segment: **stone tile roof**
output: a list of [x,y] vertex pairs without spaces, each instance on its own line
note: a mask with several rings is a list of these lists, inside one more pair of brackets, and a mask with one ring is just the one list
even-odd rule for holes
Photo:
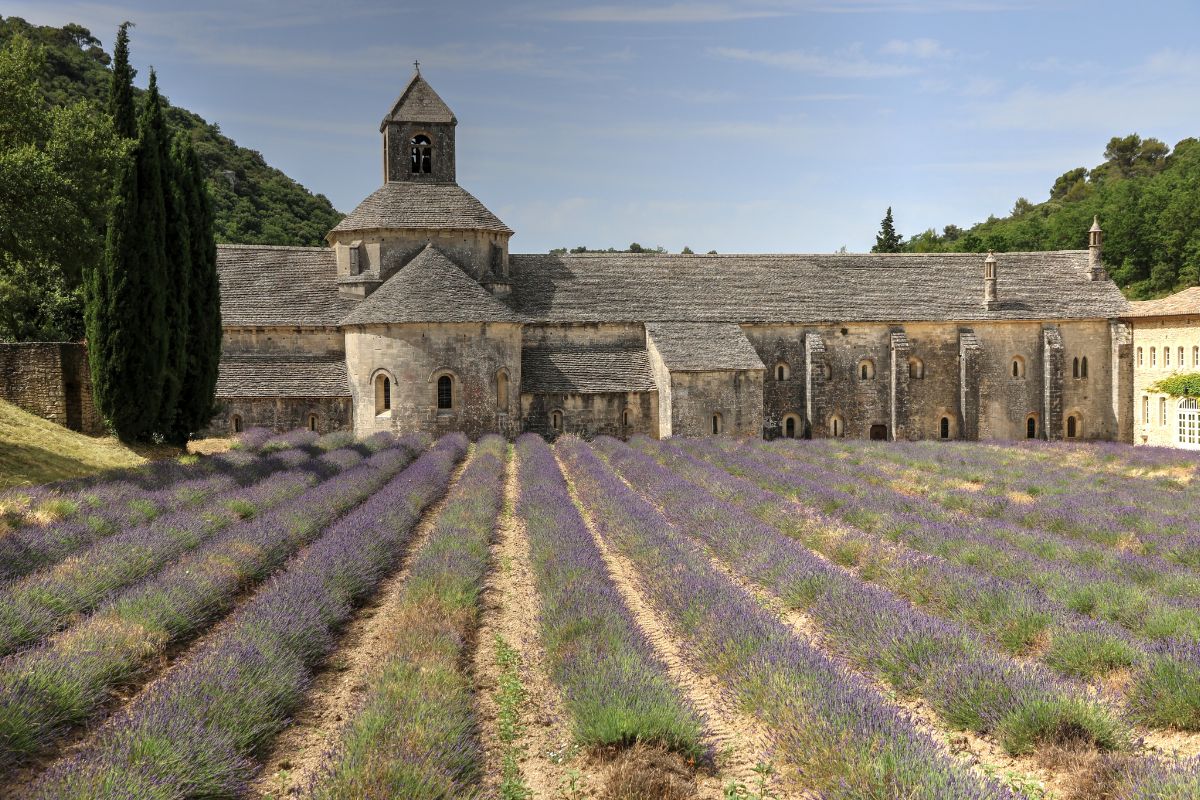
[[1167,316],[1200,316],[1200,286],[1192,287],[1160,299],[1147,301],[1133,301],[1129,303],[1129,310],[1124,316],[1131,318]]
[[247,245],[217,245],[217,263],[220,280],[222,321],[225,326],[335,326],[352,307],[354,301],[340,296],[336,284],[336,257],[332,248],[290,247]]
[[408,229],[452,229],[483,230],[509,234],[514,233],[475,197],[455,183],[401,182],[389,181],[365,199],[334,228],[332,232],[399,228]]
[[558,322],[661,321],[723,322],[956,321],[1000,319],[1065,319],[1121,317],[1129,305],[1112,281],[1089,281],[1087,251],[997,253],[999,307],[991,312],[983,309],[983,254],[739,255],[584,254],[580,255],[511,255],[515,308],[533,321]]
[[555,345],[524,348],[522,354],[521,392],[526,393],[590,393],[655,391],[656,387],[650,369],[647,351],[643,347],[614,345],[592,346]]
[[423,122],[456,124],[457,121],[453,113],[440,97],[417,71],[381,123],[380,127],[381,131],[390,122]]
[[766,368],[740,327],[734,323],[651,322],[646,324],[646,333],[660,353],[667,368],[672,371],[744,370]]
[[327,355],[255,352],[251,353],[226,353],[222,355],[216,391],[217,397],[350,397],[345,355],[337,354]]
[[428,246],[345,316],[343,325],[432,322],[521,322],[520,317],[467,274],[433,245]]

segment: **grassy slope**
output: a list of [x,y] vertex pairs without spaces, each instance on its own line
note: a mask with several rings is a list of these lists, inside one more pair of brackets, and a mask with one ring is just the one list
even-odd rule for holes
[[28,413],[0,400],[0,489],[23,484],[40,483],[82,475],[106,469],[136,465],[147,460],[112,438],[94,438],[77,433]]

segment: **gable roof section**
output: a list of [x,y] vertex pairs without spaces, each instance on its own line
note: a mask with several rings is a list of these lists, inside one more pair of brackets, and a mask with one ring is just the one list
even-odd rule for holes
[[380,229],[451,229],[484,230],[509,234],[514,233],[475,197],[455,183],[391,182],[386,183],[366,198],[331,231],[335,232]]
[[453,113],[440,97],[418,72],[415,72],[408,84],[394,103],[390,112],[384,117],[380,127],[381,132],[389,122],[419,122],[456,124],[457,121]]
[[983,254],[743,255],[592,254],[574,255],[511,255],[515,308],[532,321],[557,322],[657,321],[765,323],[812,323],[842,321],[941,321],[1116,318],[1125,315],[1129,305],[1112,281],[1090,281],[1086,251],[997,253],[999,307],[990,312],[983,308]]
[[646,324],[646,333],[662,357],[664,363],[670,371],[697,371],[766,369],[739,325],[730,323],[657,322]]
[[521,392],[525,393],[582,394],[655,391],[656,387],[650,370],[648,354],[644,347],[615,345],[590,346],[562,344],[524,348],[522,352]]
[[1129,311],[1125,316],[1133,318],[1146,317],[1173,316],[1200,316],[1200,286],[1192,287],[1160,299],[1147,301],[1134,301],[1129,303]]
[[306,326],[335,326],[352,307],[353,301],[340,296],[336,283],[336,257],[332,248],[290,247],[250,245],[217,245],[217,264],[220,282],[222,324],[233,327]]
[[270,353],[224,353],[220,361],[216,397],[349,397],[350,393],[345,358],[343,354]]
[[358,325],[395,323],[520,322],[520,318],[507,306],[492,295],[431,244],[427,246],[419,254],[360,303],[341,322],[345,325]]

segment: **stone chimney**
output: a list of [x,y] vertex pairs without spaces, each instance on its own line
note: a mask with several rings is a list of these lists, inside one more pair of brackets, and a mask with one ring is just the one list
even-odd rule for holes
[[984,263],[984,306],[986,310],[991,311],[997,309],[999,305],[997,289],[997,260],[993,252],[989,251],[988,255]]
[[1107,274],[1102,263],[1103,232],[1098,223],[1098,216],[1095,216],[1093,224],[1089,230],[1089,272],[1091,281],[1098,281],[1107,279]]

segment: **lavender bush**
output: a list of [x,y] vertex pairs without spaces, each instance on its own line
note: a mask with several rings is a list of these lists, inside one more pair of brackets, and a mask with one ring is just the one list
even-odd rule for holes
[[605,562],[572,499],[553,454],[542,438],[529,433],[519,438],[516,446],[519,489],[515,512],[527,532],[536,587],[541,601],[540,628],[552,679],[562,690],[576,741],[582,745],[626,745],[638,742],[656,742],[696,758],[702,755],[702,722],[667,676],[665,668],[634,621],[607,572]]
[[424,440],[409,436],[257,518],[233,525],[163,571],[146,578],[105,602],[93,615],[55,639],[0,661],[0,768],[33,755],[71,727],[87,721],[102,710],[111,690],[131,683],[166,650],[200,632],[230,609],[240,592],[254,585],[343,513],[363,501],[414,458]]
[[427,540],[412,560],[399,605],[383,644],[384,654],[366,683],[363,702],[349,721],[306,795],[319,800],[413,800],[472,797],[483,758],[477,738],[470,676],[463,671],[468,645],[477,627],[483,581],[489,563],[489,547],[503,499],[507,443],[498,436],[483,438],[436,520]]
[[1010,790],[959,765],[867,685],[797,637],[710,565],[706,557],[608,468],[584,443],[566,438],[557,445],[585,504],[596,510],[600,534],[639,568],[642,588],[684,641],[689,657],[702,669],[718,676],[731,702],[757,716],[773,731],[778,755],[799,773],[806,788],[828,798],[904,797],[939,798],[1016,798]]
[[202,798],[239,796],[256,770],[253,755],[282,728],[303,698],[315,664],[334,647],[336,630],[348,620],[354,608],[394,569],[424,510],[444,492],[455,465],[466,452],[466,438],[457,434],[445,437],[386,486],[372,485],[372,497],[337,523],[234,616],[221,635],[210,641],[182,668],[172,672],[103,727],[92,744],[56,767],[37,784],[32,796],[40,798]]

